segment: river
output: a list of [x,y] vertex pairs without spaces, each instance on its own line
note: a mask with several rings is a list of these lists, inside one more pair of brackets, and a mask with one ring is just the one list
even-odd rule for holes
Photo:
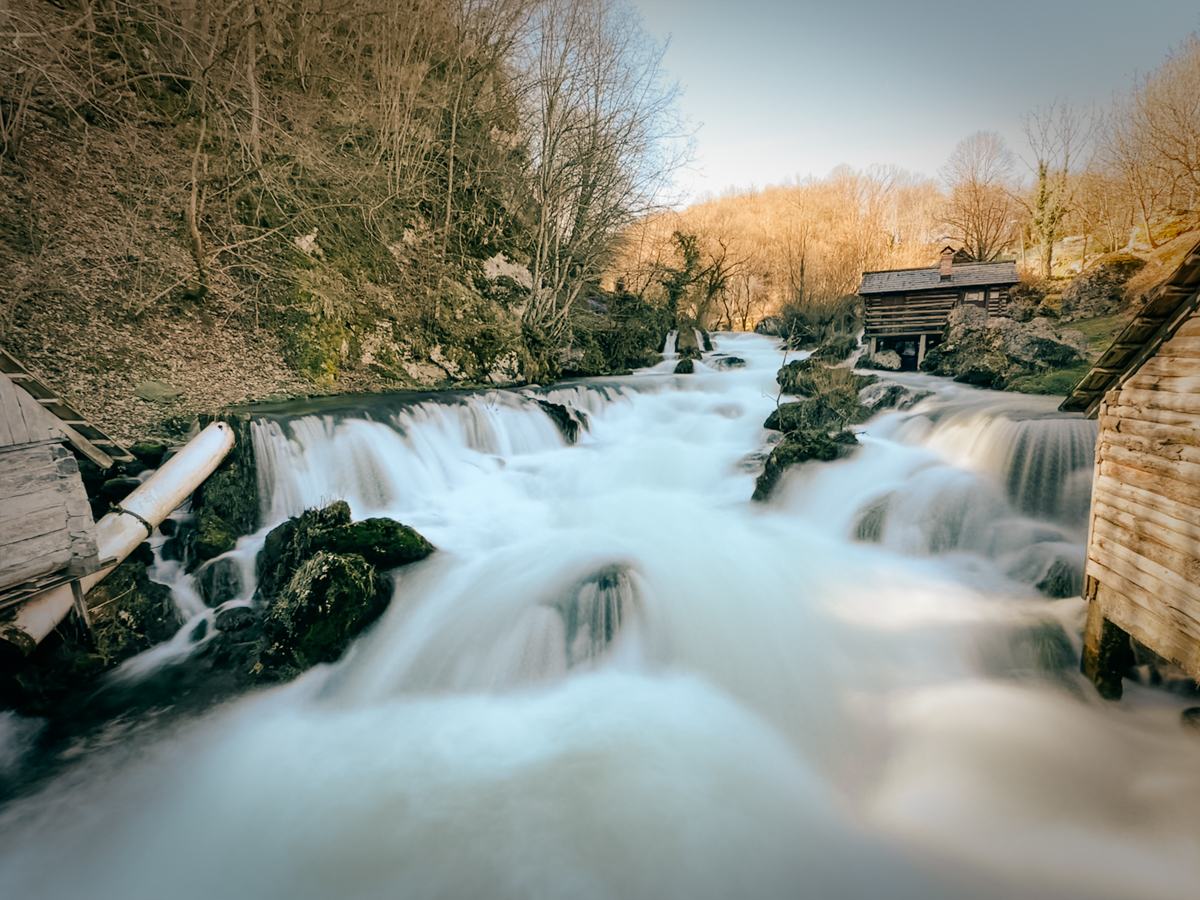
[[[896,379],[933,396],[868,421],[853,457],[789,471],[769,504],[750,503],[782,355],[771,339],[722,333],[715,351],[745,359],[744,369],[718,369],[712,353],[692,376],[672,376],[672,361],[634,375],[517,393],[499,391],[413,406],[378,405],[265,419],[254,426],[270,524],[337,497],[349,500],[356,518],[387,514],[419,529],[440,551],[397,572],[392,607],[337,665],[317,667],[292,684],[244,696],[200,718],[152,728],[122,721],[51,784],[0,809],[0,896],[7,898],[815,898],[1182,898],[1200,885],[1200,741],[1178,726],[1184,698],[1130,683],[1121,704],[1102,702],[1077,670],[1084,606],[1078,595],[1095,424],[1055,414],[1055,399],[995,394],[912,373]],[[569,447],[530,395],[585,412],[589,428]],[[13,765],[33,732],[12,717],[0,723],[0,765]],[[249,567],[266,531],[244,539],[233,555]]]

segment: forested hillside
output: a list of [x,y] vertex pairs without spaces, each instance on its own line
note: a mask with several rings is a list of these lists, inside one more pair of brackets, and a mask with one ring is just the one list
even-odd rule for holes
[[1042,313],[1058,313],[1057,299],[1071,277],[1101,268],[1098,279],[1122,297],[1123,313],[1135,307],[1147,288],[1171,268],[1171,242],[1200,227],[1200,38],[1186,38],[1159,69],[1139,79],[1107,108],[1088,108],[1055,100],[1024,115],[1020,142],[1011,148],[997,132],[981,131],[962,139],[933,179],[881,164],[859,172],[843,165],[824,178],[809,177],[760,190],[732,191],[682,210],[661,213],[634,224],[609,277],[652,302],[677,304],[709,327],[748,328],[766,316],[844,304],[865,271],[932,265],[943,246],[953,245],[962,261],[1018,260],[1026,281],[1021,300],[1051,298]]
[[[661,51],[642,31],[635,13],[616,2],[574,3],[567,0],[305,0],[295,3],[270,0],[15,1],[0,8],[0,342],[119,433],[174,414],[278,393],[532,381],[555,377],[572,339],[571,311],[605,266],[620,230],[654,207],[688,143],[659,63]],[[183,395],[151,408],[133,392],[146,381],[162,381]]]

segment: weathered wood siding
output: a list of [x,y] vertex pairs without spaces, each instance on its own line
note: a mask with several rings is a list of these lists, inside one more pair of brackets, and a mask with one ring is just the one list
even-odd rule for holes
[[1194,313],[1171,338],[1117,390],[1108,391],[1100,408],[1097,456],[1086,574],[1088,600],[1097,604],[1104,616],[1160,655],[1179,664],[1194,677],[1200,676],[1200,315]]
[[0,373],[0,606],[50,585],[99,570],[94,522],[75,457],[62,445],[63,431],[56,417],[47,412],[39,402]]
[[865,334],[867,338],[941,333],[944,329],[951,310],[970,293],[980,293],[982,302],[978,304],[984,307],[990,316],[999,315],[1006,292],[1001,288],[980,286],[965,289],[955,287],[944,290],[909,294],[892,294],[864,297],[866,312]]
[[96,570],[98,562],[94,525],[76,460],[61,444],[53,441],[0,448],[0,497],[3,505],[0,511],[0,593],[21,584],[65,570],[64,575],[79,576]]

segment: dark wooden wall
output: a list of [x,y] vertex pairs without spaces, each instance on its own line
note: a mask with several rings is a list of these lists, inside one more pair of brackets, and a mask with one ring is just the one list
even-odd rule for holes
[[[976,289],[948,288],[949,289],[911,294],[889,294],[863,297],[866,307],[866,338],[939,333],[944,329],[950,312],[966,295]],[[1005,289],[985,286],[977,288],[984,294],[984,304],[990,316],[1000,314]]]

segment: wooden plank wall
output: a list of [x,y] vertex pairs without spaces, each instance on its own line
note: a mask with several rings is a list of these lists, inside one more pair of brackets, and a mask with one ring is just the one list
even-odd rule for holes
[[42,442],[0,448],[0,592],[54,573],[81,575],[96,571],[99,565],[94,524],[75,458],[59,442]]
[[1150,649],[1182,666],[1192,677],[1200,677],[1200,314],[1195,314],[1119,389],[1108,392],[1100,410],[1096,474],[1087,562],[1089,601],[1099,604],[1104,615]]
[[946,290],[912,295],[896,295],[865,298],[866,310],[866,323],[865,334],[866,338],[899,335],[942,333],[950,312],[966,292],[985,292],[984,307],[990,316],[999,315],[1004,304],[1005,290],[984,285],[976,288]]
[[0,606],[5,597],[20,593],[26,586],[35,591],[44,581],[87,575],[99,569],[95,526],[75,457],[61,444],[65,433],[58,419],[29,394],[0,373]]
[[866,298],[866,320],[865,337],[873,337],[903,334],[939,333],[944,329],[948,315],[958,299],[958,291],[934,292],[898,298],[899,302],[891,298]]

